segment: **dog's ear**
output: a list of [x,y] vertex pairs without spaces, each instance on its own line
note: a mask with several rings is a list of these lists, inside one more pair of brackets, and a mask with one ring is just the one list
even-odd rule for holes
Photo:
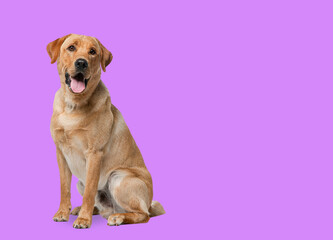
[[58,57],[59,57],[60,49],[61,45],[62,45],[66,38],[67,38],[72,34],[69,34],[61,38],[59,38],[57,39],[52,42],[50,42],[47,46],[47,51],[51,59],[51,64],[52,64],[57,61]]
[[104,72],[106,71],[106,65],[107,67],[110,63],[112,61],[113,57],[110,51],[107,50],[101,43],[98,39],[96,39],[101,49],[101,54],[100,58],[101,56],[100,62],[101,60],[101,66]]

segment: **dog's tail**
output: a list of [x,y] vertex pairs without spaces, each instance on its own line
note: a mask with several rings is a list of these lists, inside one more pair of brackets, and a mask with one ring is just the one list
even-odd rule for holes
[[151,217],[158,216],[166,213],[165,212],[165,211],[162,205],[157,201],[152,201],[151,205],[149,209],[149,216]]

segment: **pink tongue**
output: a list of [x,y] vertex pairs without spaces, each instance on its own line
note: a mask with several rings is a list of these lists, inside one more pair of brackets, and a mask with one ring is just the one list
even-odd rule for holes
[[85,83],[82,81],[77,81],[76,79],[72,78],[71,79],[71,88],[73,92],[78,93],[82,92],[85,88]]

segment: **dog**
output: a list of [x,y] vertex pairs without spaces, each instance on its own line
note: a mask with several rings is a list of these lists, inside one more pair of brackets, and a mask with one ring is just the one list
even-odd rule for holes
[[[113,57],[110,51],[105,48],[98,39],[89,36],[70,34],[52,41],[47,46],[47,51],[52,63],[57,62],[57,67],[60,78],[61,86],[55,95],[50,129],[52,137],[56,146],[56,153],[60,174],[61,196],[60,207],[52,219],[57,222],[68,221],[70,213],[78,216],[73,225],[74,228],[90,228],[93,214],[99,214],[108,219],[107,224],[111,226],[123,224],[144,223],[149,221],[150,217],[156,216],[166,213],[160,203],[152,200],[153,192],[151,176],[146,167],[142,156],[119,110],[112,104],[108,90],[101,80],[101,69],[105,72]],[[77,189],[83,197],[82,205],[71,210],[71,183],[72,173],[78,178]]]

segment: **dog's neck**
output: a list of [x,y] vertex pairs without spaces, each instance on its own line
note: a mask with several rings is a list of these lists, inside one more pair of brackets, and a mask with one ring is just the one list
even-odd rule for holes
[[75,110],[85,109],[93,106],[94,104],[94,95],[96,95],[96,92],[100,92],[104,85],[100,79],[95,86],[90,86],[90,88],[85,93],[77,95],[70,92],[67,85],[65,84],[61,84],[62,91],[64,92],[64,101],[65,109],[67,112],[71,112]]

